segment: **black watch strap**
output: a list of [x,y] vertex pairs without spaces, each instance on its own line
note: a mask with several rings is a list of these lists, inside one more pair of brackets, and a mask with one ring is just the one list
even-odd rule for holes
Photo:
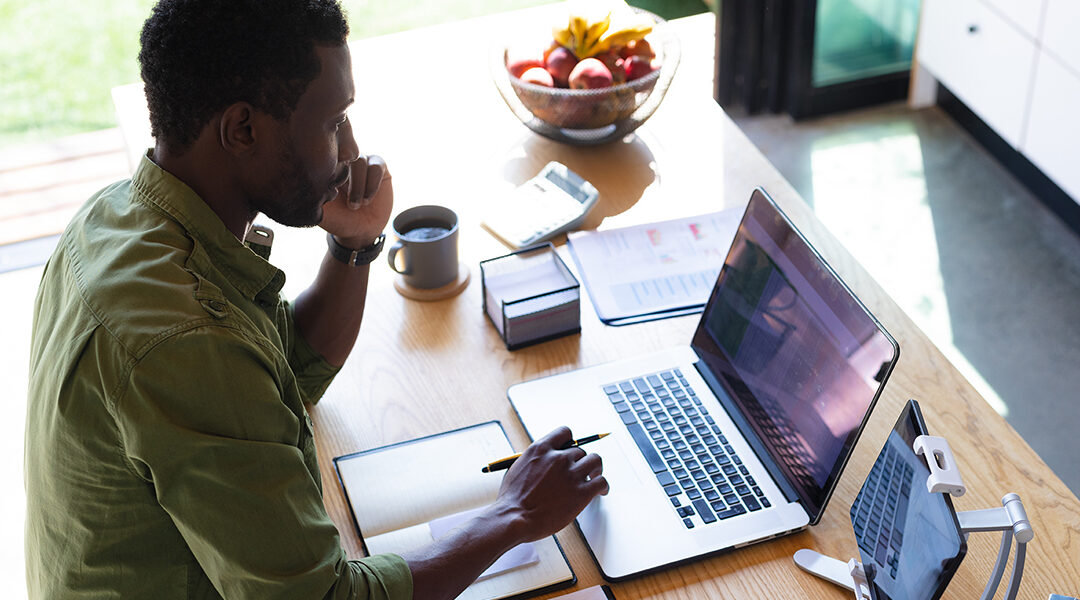
[[371,245],[360,249],[354,249],[348,248],[342,245],[336,240],[332,234],[327,233],[327,243],[330,254],[336,259],[351,266],[359,266],[368,265],[378,257],[383,248],[385,240],[385,234],[380,234]]

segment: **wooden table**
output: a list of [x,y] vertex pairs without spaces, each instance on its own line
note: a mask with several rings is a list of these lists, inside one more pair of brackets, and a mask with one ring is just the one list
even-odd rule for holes
[[[461,296],[429,304],[408,300],[394,292],[392,274],[381,259],[373,269],[364,326],[351,358],[322,401],[313,410],[327,507],[351,556],[361,557],[360,545],[331,465],[334,456],[499,418],[518,449],[529,442],[504,393],[515,382],[688,342],[698,319],[692,316],[618,328],[601,325],[583,293],[580,334],[509,353],[482,313],[478,261],[506,253],[506,248],[479,227],[481,202],[537,173],[548,160],[560,160],[595,184],[602,194],[586,226],[606,228],[707,212],[744,204],[757,184],[769,192],[900,343],[902,356],[820,524],[797,534],[613,586],[618,598],[846,598],[851,594],[798,570],[790,557],[798,548],[810,548],[845,560],[858,554],[847,511],[906,399],[918,398],[931,431],[949,438],[970,491],[955,502],[959,511],[995,507],[1007,491],[1021,494],[1034,527],[1021,598],[1046,598],[1049,592],[1078,595],[1080,583],[1080,502],[944,357],[818,221],[801,198],[711,99],[714,19],[708,14],[672,22],[682,37],[683,61],[671,90],[656,114],[627,141],[603,147],[577,148],[546,141],[518,123],[498,95],[486,67],[491,42],[516,27],[537,26],[553,8],[545,7],[355,42],[353,53],[358,98],[351,116],[361,151],[384,155],[394,176],[397,212],[410,205],[440,203],[456,210],[462,219],[460,253],[474,278]],[[285,291],[294,293],[306,284],[324,248],[317,232],[286,232],[279,226],[274,259],[292,276]],[[993,566],[999,537],[990,533],[971,536],[968,554],[947,593],[948,598],[978,598]],[[603,583],[579,533],[572,526],[558,534],[583,587]]]

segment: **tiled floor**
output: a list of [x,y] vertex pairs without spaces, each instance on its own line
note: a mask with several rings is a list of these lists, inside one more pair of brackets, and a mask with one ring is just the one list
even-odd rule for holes
[[913,111],[900,103],[795,124],[788,116],[734,116],[738,124],[814,208],[819,217],[1075,493],[1080,493],[1080,407],[1080,237],[1066,227],[943,112],[936,108]]

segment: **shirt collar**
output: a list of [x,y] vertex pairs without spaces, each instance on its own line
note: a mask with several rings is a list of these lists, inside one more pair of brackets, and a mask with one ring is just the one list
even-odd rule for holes
[[136,197],[157,207],[181,225],[206,251],[212,261],[244,295],[253,300],[257,297],[276,296],[285,283],[285,274],[251,249],[228,230],[215,212],[187,185],[154,163],[148,151],[142,158],[132,179],[132,186],[140,192]]

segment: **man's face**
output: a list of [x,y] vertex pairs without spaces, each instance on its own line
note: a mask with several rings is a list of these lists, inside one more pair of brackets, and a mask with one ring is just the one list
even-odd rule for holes
[[322,206],[337,196],[338,188],[348,181],[350,163],[356,160],[359,154],[345,110],[353,103],[354,89],[348,46],[315,46],[321,65],[320,73],[309,85],[288,121],[281,124],[277,146],[280,151],[275,163],[267,165],[268,179],[262,193],[250,200],[252,210],[259,212],[284,225],[305,227],[317,225],[322,219]]

